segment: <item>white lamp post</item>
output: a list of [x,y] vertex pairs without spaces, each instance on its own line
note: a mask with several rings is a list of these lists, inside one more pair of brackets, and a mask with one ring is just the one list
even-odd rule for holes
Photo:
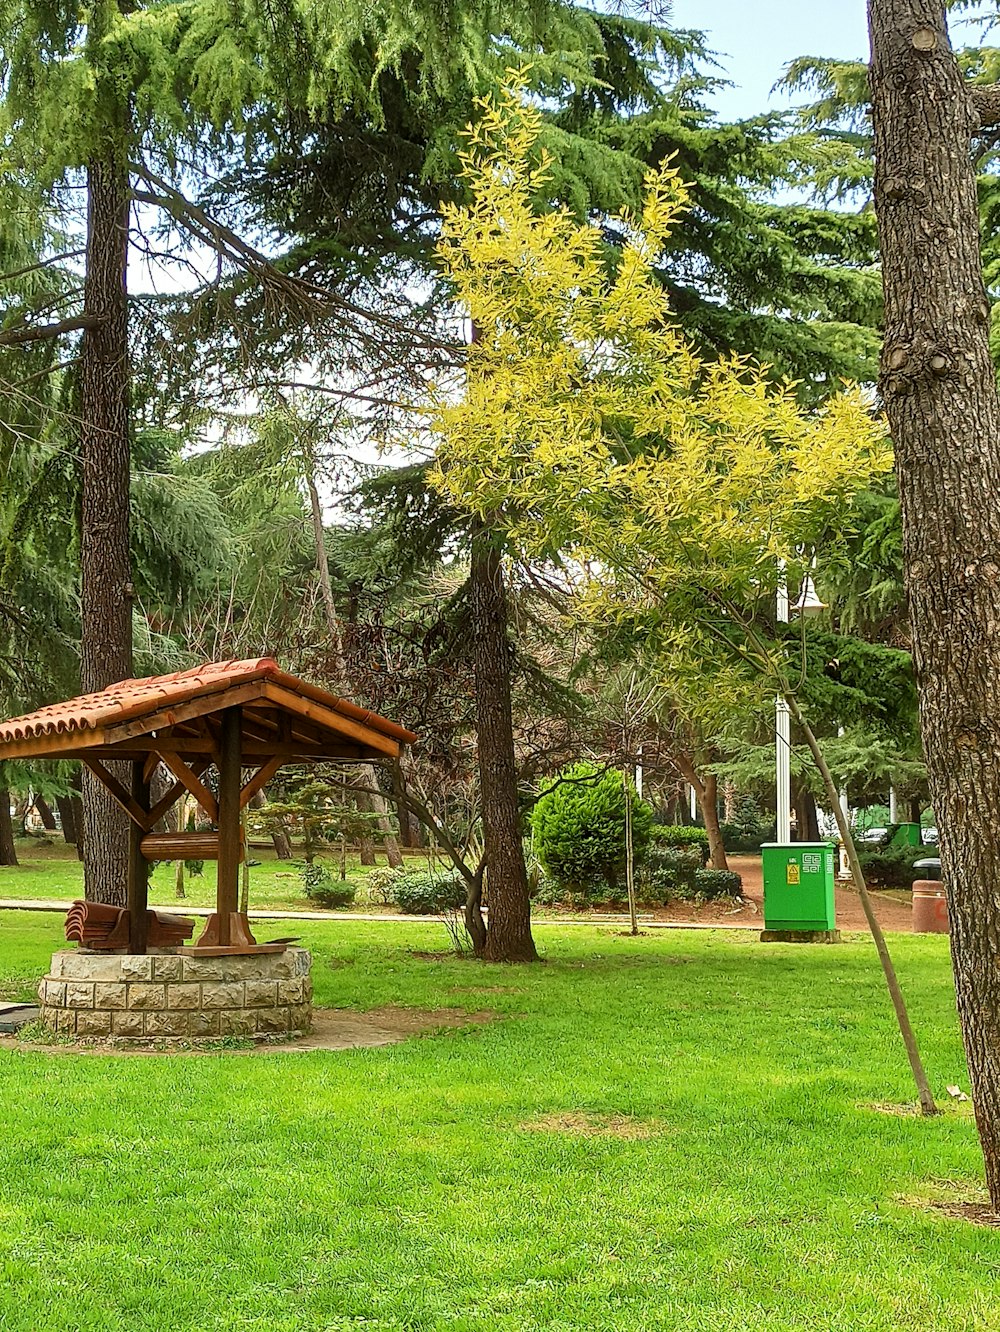
[[[790,715],[786,699],[780,693],[776,698],[775,711],[776,777],[776,841],[783,845],[790,843],[791,808],[790,787]],[[782,561],[777,593],[776,616],[778,624],[787,624],[789,620],[789,608],[787,582]]]
[[[776,781],[776,839],[779,844],[789,844],[791,820],[790,771],[790,715],[786,700],[778,694],[775,707]],[[808,618],[816,615],[827,609],[816,593],[811,575],[807,574],[803,581],[798,599],[792,609],[796,614]],[[790,618],[787,583],[784,564],[782,560],[776,598],[776,619],[779,624],[787,624]]]

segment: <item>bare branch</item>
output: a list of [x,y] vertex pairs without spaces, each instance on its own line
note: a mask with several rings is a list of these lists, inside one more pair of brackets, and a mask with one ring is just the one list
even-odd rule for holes
[[56,338],[65,333],[96,328],[106,321],[106,316],[79,315],[46,325],[19,327],[0,332],[0,347],[19,345]]

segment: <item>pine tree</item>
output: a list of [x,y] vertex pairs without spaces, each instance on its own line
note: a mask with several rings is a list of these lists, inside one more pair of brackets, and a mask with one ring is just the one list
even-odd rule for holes
[[[86,185],[86,269],[81,306],[61,319],[17,330],[22,342],[80,335],[80,439],[82,472],[81,577],[81,682],[87,692],[132,674],[132,578],[129,534],[130,408],[128,260],[134,201],[156,210],[286,301],[305,303],[308,287],[286,280],[260,253],[185,197],[175,183],[246,127],[249,110],[271,102],[288,103],[310,117],[331,106],[380,115],[379,79],[420,53],[422,82],[429,91],[450,86],[457,73],[479,64],[495,35],[560,27],[565,8],[543,0],[526,7],[497,0],[474,22],[458,5],[390,3],[378,14],[362,2],[332,8],[293,2],[279,13],[262,1],[231,8],[200,0],[170,4],[99,0],[80,13],[54,0],[7,0],[0,9],[0,91],[4,104],[4,154],[13,167],[0,193],[0,225],[14,215],[16,189],[23,179],[52,203],[64,185],[83,172]],[[121,901],[125,890],[126,824],[115,803],[87,774],[85,778],[85,862],[87,894],[98,900]],[[312,302],[342,308],[331,295],[310,290]]]

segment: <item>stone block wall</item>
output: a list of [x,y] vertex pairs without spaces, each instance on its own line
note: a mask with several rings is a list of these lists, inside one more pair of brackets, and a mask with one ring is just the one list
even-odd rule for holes
[[91,952],[77,948],[54,953],[50,970],[39,984],[40,1021],[54,1032],[84,1037],[119,1037],[133,1039],[208,1038],[232,1035],[260,1037],[309,1031],[311,1023],[312,985],[310,975],[311,956],[307,950],[290,946],[284,953],[193,958],[169,951],[142,956]]

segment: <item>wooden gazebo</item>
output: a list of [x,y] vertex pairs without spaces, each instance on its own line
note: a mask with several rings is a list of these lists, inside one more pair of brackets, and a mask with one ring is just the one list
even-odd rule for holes
[[[79,759],[104,785],[131,820],[127,900],[129,953],[146,953],[148,921],[147,893],[148,861],[179,858],[218,859],[217,907],[193,951],[204,953],[254,953],[269,947],[255,943],[246,916],[238,911],[239,866],[244,853],[241,837],[241,810],[284,764],[320,761],[363,762],[394,760],[416,736],[399,726],[283,671],[274,659],[215,662],[171,675],[129,680],[0,724],[0,760],[30,758]],[[155,834],[153,828],[184,793],[190,792],[217,830],[214,834]],[[150,797],[150,779],[160,762],[173,774],[173,785],[153,804]],[[106,765],[122,759],[130,764],[131,780],[127,786]],[[201,779],[213,764],[219,773],[217,799]]]

